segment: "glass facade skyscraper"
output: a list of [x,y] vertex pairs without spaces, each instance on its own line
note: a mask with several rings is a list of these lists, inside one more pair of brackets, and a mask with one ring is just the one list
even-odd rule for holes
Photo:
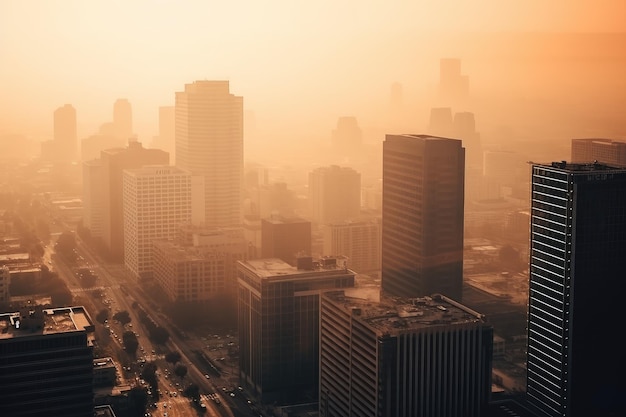
[[626,274],[626,169],[596,163],[586,164],[555,162],[551,164],[537,164],[532,166],[530,270],[527,369],[527,397],[530,405],[545,416],[603,416],[626,415],[626,381],[624,377],[623,347],[617,340],[621,325],[623,294],[617,290]]

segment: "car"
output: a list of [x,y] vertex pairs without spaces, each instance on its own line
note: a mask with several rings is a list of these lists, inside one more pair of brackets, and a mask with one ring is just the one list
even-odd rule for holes
[[206,379],[210,379],[210,376],[207,374],[204,375]]

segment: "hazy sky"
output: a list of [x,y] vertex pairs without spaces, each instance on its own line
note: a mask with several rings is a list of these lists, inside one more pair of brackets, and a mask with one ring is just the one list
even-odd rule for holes
[[127,98],[133,106],[135,130],[142,140],[149,140],[157,131],[158,106],[174,104],[174,93],[196,79],[228,79],[235,94],[244,96],[245,108],[254,110],[259,125],[266,119],[278,123],[282,111],[293,123],[329,119],[356,113],[370,96],[387,94],[392,81],[405,82],[419,73],[424,84],[435,84],[438,74],[438,58],[459,53],[452,48],[447,50],[439,43],[445,34],[463,32],[520,31],[623,32],[626,2],[622,0],[529,0],[512,2],[499,0],[327,0],[305,1],[271,0],[106,0],[0,0],[0,132],[52,135],[52,112],[58,107],[70,102],[76,108],[81,138],[96,131],[99,125],[112,119],[112,105],[117,98]]

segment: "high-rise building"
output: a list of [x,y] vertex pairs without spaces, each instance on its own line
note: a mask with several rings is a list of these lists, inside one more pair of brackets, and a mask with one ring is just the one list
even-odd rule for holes
[[626,140],[618,140],[599,138],[582,138],[580,139],[572,139],[571,144],[571,162],[576,163],[590,163],[595,161],[606,164],[613,165],[626,166]]
[[467,98],[469,94],[469,77],[461,74],[461,60],[456,58],[442,58],[440,62],[439,95],[446,103],[458,103]]
[[238,262],[237,268],[239,289],[238,316],[240,379],[247,388],[264,402],[286,403],[317,399],[318,389],[319,363],[319,298],[322,291],[354,286],[354,273],[337,262],[337,258],[324,258],[315,262],[310,258],[301,258],[298,268],[277,259],[263,259]]
[[170,154],[170,159],[172,164],[175,165],[175,106],[163,106],[159,108],[158,116],[159,124],[159,132],[158,136],[154,137],[151,146],[153,148],[165,150]]
[[322,225],[331,222],[339,222],[354,219],[360,215],[361,199],[361,174],[349,167],[332,166],[317,168],[309,173],[309,199],[311,210],[311,218],[316,225]]
[[138,142],[129,140],[128,147],[108,149],[101,152],[102,174],[103,185],[101,189],[103,206],[102,217],[102,235],[104,244],[112,259],[120,262],[124,261],[124,231],[123,202],[123,170],[138,168],[147,165],[168,165],[169,157],[165,151],[154,149],[146,149]]
[[450,107],[436,107],[430,109],[429,126],[429,134],[436,136],[448,137],[454,135],[454,120],[452,110]]
[[204,80],[185,85],[185,91],[176,92],[175,105],[175,117],[176,165],[183,169],[190,171],[192,175],[204,178],[204,225],[210,227],[227,227],[242,225],[243,147],[243,98],[229,93],[229,81],[208,81]]
[[348,258],[348,265],[350,269],[358,273],[376,273],[380,271],[381,265],[381,221],[380,217],[375,217],[370,219],[362,219],[351,221],[332,223],[324,225],[323,230],[324,237],[323,250],[323,255],[340,255]]
[[13,417],[40,416],[92,417],[94,409],[93,391],[93,354],[94,326],[86,310],[82,307],[71,307],[51,309],[35,308],[17,312],[0,314],[0,415]]
[[361,150],[362,142],[362,131],[358,124],[356,117],[345,116],[338,119],[336,128],[332,132],[332,142],[333,150],[338,153],[339,156],[346,156],[358,154]]
[[454,114],[453,129],[453,134],[454,138],[461,139],[463,146],[466,150],[466,167],[471,167],[482,171],[482,160],[483,154],[480,135],[476,130],[474,113],[468,112],[458,112]]
[[491,372],[493,345],[493,327],[486,322],[484,316],[459,303],[439,294],[418,298],[384,297],[378,299],[363,289],[356,288],[340,291],[325,292],[321,297],[320,326],[320,374],[319,417],[365,416],[370,417],[484,417],[491,395]]
[[261,220],[261,258],[277,258],[295,267],[298,256],[311,256],[312,233],[311,232],[311,222],[302,218],[278,216],[272,216]]
[[54,145],[60,159],[64,160],[71,161],[76,157],[77,149],[77,126],[76,111],[71,104],[67,104],[55,110],[54,115]]
[[462,300],[463,269],[464,191],[464,163],[465,153],[460,140],[422,135],[387,135],[383,145],[383,203],[382,226],[382,289],[387,295],[417,297],[438,293],[457,300]]
[[123,175],[124,262],[127,268],[137,277],[145,278],[152,277],[152,259],[153,251],[152,242],[159,239],[167,239],[175,237],[180,226],[191,223],[191,174],[177,167],[166,165],[151,165],[140,168],[124,170]]
[[102,238],[103,234],[103,215],[104,211],[102,195],[102,188],[104,184],[102,174],[102,159],[94,159],[83,162],[83,179],[82,183],[83,191],[82,197],[83,209],[83,226],[89,230],[91,237],[96,238]]
[[626,383],[623,376],[626,370],[621,343],[612,340],[621,326],[623,295],[618,289],[626,268],[626,169],[598,163],[579,164],[563,162],[532,165],[530,265],[527,362],[527,397],[529,404],[543,416],[556,417],[601,416],[626,415]]
[[113,112],[113,119],[114,133],[116,137],[121,139],[125,142],[132,138],[133,138],[132,115],[132,109],[131,105],[127,99],[119,99],[114,103]]

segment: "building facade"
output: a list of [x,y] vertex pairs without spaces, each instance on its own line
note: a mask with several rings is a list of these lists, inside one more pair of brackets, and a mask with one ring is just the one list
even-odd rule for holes
[[613,165],[626,166],[626,140],[617,140],[602,138],[581,138],[579,139],[572,139],[571,146],[571,162],[576,163],[590,163],[595,161],[606,164]]
[[176,167],[167,165],[151,165],[136,169],[125,170],[123,174],[124,244],[124,264],[137,277],[151,277],[153,269],[152,264],[153,249],[152,244],[154,240],[172,238],[176,236],[179,226],[191,223],[191,175],[187,172]]
[[102,188],[104,184],[102,176],[102,161],[99,159],[92,160],[83,162],[83,179],[82,183],[83,191],[82,197],[83,209],[83,214],[82,218],[83,226],[90,231],[91,236],[95,238],[102,238],[103,234],[103,211]]
[[84,307],[65,307],[67,308],[25,310],[18,312],[0,314],[0,415],[13,417],[32,416],[92,417],[94,409],[93,396],[93,345],[94,325]]
[[358,416],[363,417],[484,417],[491,395],[491,369],[493,346],[493,329],[482,315],[444,296],[438,295],[416,298],[373,298],[357,289],[323,293],[321,300],[320,365],[320,417]]
[[314,170],[309,174],[309,198],[311,210],[311,218],[314,224],[321,225],[328,223],[344,221],[353,219],[359,216],[361,204],[361,174],[349,167],[342,167],[335,165],[328,167],[321,167]]
[[328,224],[323,227],[324,239],[323,255],[341,255],[348,258],[348,265],[350,269],[358,273],[364,273],[379,272],[381,267],[381,246],[382,238],[381,221],[380,217],[370,219],[350,221]]
[[459,140],[421,135],[387,135],[383,145],[383,191],[381,280],[383,292],[388,295],[417,297],[440,293],[456,300],[462,300],[463,274],[464,184],[464,149]]
[[311,402],[317,400],[319,367],[319,296],[322,291],[354,286],[354,272],[337,263],[336,258],[324,258],[315,262],[310,258],[300,258],[299,268],[292,266],[278,259],[261,259],[238,263],[237,269],[239,289],[238,317],[240,377],[241,382],[262,401],[284,403],[304,401]]
[[203,218],[202,225],[209,227],[225,227],[240,226],[242,222],[243,148],[243,98],[229,93],[229,81],[208,81],[204,80],[185,85],[185,90],[175,94],[175,132],[176,166],[189,171],[194,175],[202,177],[204,181],[204,192],[200,197],[204,202]]
[[622,295],[616,288],[626,268],[626,170],[598,163],[584,164],[555,162],[551,164],[536,164],[532,166],[530,274],[529,297],[527,363],[527,396],[529,404],[545,416],[554,417],[602,416],[623,415],[626,410],[626,384],[623,377],[625,369],[622,345],[610,340],[620,328]]
[[272,216],[271,218],[261,219],[261,258],[278,258],[295,267],[298,256],[310,256],[312,240],[311,231],[311,222],[301,218],[277,216]]
[[108,149],[101,152],[102,176],[103,185],[101,189],[102,207],[102,235],[104,244],[112,260],[124,262],[124,225],[123,196],[123,171],[127,169],[135,169],[147,165],[168,165],[169,157],[166,152],[156,149],[144,149],[141,143],[134,141],[129,141],[127,148],[118,148]]

